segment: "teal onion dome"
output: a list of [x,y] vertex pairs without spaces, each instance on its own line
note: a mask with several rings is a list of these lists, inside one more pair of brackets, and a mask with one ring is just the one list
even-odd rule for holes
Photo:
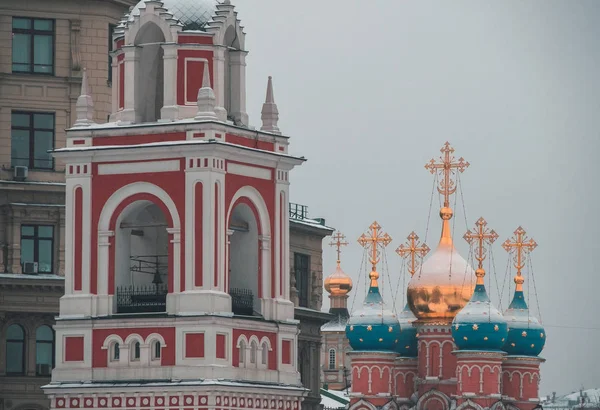
[[488,296],[484,284],[477,284],[470,300],[464,307],[455,317],[452,323],[452,333],[454,340],[459,350],[469,350],[500,351],[507,340],[508,332],[508,326],[506,320],[499,311],[492,304]]
[[403,310],[399,313],[398,317],[400,328],[400,335],[396,344],[396,352],[405,357],[417,357],[418,348],[417,335],[417,329],[411,323],[416,320],[416,318],[407,303]]
[[512,301],[508,308],[504,314],[508,324],[508,337],[502,349],[510,355],[533,356],[538,356],[544,348],[546,337],[545,330],[536,317],[531,315],[522,290],[516,290]]
[[353,350],[358,351],[395,351],[399,341],[400,325],[396,316],[392,311],[387,308],[381,296],[377,282],[378,272],[371,272],[371,284],[363,304],[362,308],[352,314],[349,319],[346,328],[346,335]]

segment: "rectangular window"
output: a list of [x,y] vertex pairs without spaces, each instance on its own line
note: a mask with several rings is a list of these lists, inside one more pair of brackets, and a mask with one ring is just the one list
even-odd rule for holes
[[298,253],[294,253],[294,265],[296,280],[296,288],[298,292],[299,302],[299,307],[309,307],[309,282],[310,274],[309,270],[310,264],[310,257],[307,255]]
[[55,115],[52,113],[45,113],[23,112],[13,111],[11,117],[11,166],[26,166],[32,169],[54,169],[54,162],[52,156],[48,151],[54,149],[55,127]]
[[12,71],[16,73],[29,73],[54,75],[54,20],[17,17],[13,17],[12,24]]
[[38,262],[38,273],[53,273],[53,254],[54,226],[38,225],[21,225],[21,266],[25,262]]
[[109,24],[108,29],[108,82],[108,86],[112,85],[112,57],[110,53],[113,51],[113,41],[112,39],[116,25],[112,24]]

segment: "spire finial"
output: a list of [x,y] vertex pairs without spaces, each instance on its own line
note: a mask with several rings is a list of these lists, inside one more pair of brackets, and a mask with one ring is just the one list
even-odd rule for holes
[[454,149],[447,141],[440,151],[443,155],[439,157],[440,162],[435,163],[435,159],[431,159],[425,166],[432,174],[436,173],[442,177],[437,188],[439,193],[444,196],[444,205],[440,211],[440,215],[443,220],[442,234],[440,244],[452,245],[452,240],[449,221],[453,216],[453,212],[451,208],[449,199],[450,195],[455,193],[457,186],[455,181],[452,177],[456,174],[456,171],[462,172],[471,165],[461,157],[456,162],[453,155]]
[[86,68],[83,68],[82,80],[81,89],[81,93],[77,100],[76,105],[76,119],[74,127],[86,127],[96,123],[93,121],[94,113],[94,109],[93,100],[90,94],[87,76]]
[[207,120],[214,121],[218,120],[215,110],[215,104],[216,98],[213,90],[211,87],[208,63],[205,63],[203,69],[203,78],[202,87],[198,90],[197,101],[198,111],[194,119],[197,120]]
[[339,267],[340,263],[341,247],[344,246],[348,246],[348,242],[344,240],[346,237],[341,232],[337,231],[336,232],[332,237],[332,241],[328,244],[331,246],[335,246],[337,249],[336,248],[337,256],[337,264]]
[[387,233],[382,232],[381,227],[375,220],[369,227],[369,237],[363,233],[358,239],[359,244],[365,248],[370,249],[371,253],[370,257],[370,261],[372,265],[372,270],[370,274],[371,283],[371,287],[378,287],[377,280],[379,276],[376,270],[380,257],[379,247],[384,248],[393,240]]
[[515,253],[514,259],[514,265],[517,270],[517,273],[514,279],[516,286],[516,291],[522,291],[522,285],[524,282],[521,272],[522,269],[525,265],[526,256],[537,247],[537,243],[534,240],[527,237],[526,232],[520,225],[514,232],[513,240],[507,239],[502,245],[505,250],[510,253]]
[[486,228],[488,222],[481,216],[476,222],[474,230],[468,230],[463,237],[470,245],[476,244],[475,253],[475,257],[478,261],[478,268],[475,273],[477,277],[476,285],[483,285],[484,283],[483,279],[485,275],[485,271],[483,267],[483,261],[486,256],[486,251],[484,244],[490,245],[498,238],[498,234],[493,229],[491,230]]
[[[429,253],[430,249],[425,243],[419,243],[419,238],[417,234],[413,231],[407,237],[408,241],[404,244],[402,244],[396,249],[396,253],[403,258],[410,256],[408,270],[413,277],[415,273],[419,267],[424,256],[425,256]],[[421,256],[420,257],[418,261],[417,256]]]
[[268,80],[265,103],[263,105],[261,113],[261,117],[262,123],[261,130],[271,132],[277,134],[281,134],[281,133],[278,127],[278,121],[279,117],[278,113],[278,109],[274,99],[272,80],[272,76],[268,76]]

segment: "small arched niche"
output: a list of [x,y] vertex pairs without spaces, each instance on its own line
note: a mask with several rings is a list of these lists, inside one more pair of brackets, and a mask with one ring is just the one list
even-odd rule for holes
[[143,122],[156,122],[160,117],[160,111],[163,106],[164,98],[164,74],[163,53],[162,44],[165,43],[165,37],[160,27],[153,22],[147,22],[140,29],[135,38],[134,45],[140,48],[136,72],[136,89],[135,101],[136,121]]
[[230,238],[229,265],[229,293],[232,299],[232,310],[234,314],[245,315],[260,315],[260,302],[258,289],[260,269],[259,262],[259,237],[258,222],[253,211],[247,203],[239,203],[232,210],[228,229],[233,232]]
[[140,200],[132,203],[126,207],[118,218],[115,234],[116,238],[115,266],[116,306],[117,313],[136,313],[165,311],[166,296],[168,289],[169,256],[168,226],[167,220],[160,207],[148,200]]

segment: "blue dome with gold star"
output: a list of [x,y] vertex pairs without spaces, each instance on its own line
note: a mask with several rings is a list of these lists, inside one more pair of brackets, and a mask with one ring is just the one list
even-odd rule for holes
[[476,285],[474,292],[470,300],[461,311],[457,314],[452,323],[452,333],[455,343],[460,350],[471,350],[500,351],[506,340],[508,333],[508,329],[507,322],[498,309],[495,308],[488,297],[484,284],[481,283]]
[[399,313],[398,317],[400,328],[400,335],[396,344],[396,352],[405,357],[417,357],[418,349],[416,333],[417,335],[417,329],[411,323],[417,319],[407,303],[403,310]]
[[361,309],[353,313],[349,319],[346,328],[346,335],[353,350],[358,351],[396,351],[396,346],[399,342],[400,329],[400,325],[396,316],[392,311],[387,308],[381,296],[377,282],[378,274],[375,270],[370,273],[371,283],[368,292]]
[[538,356],[544,348],[546,337],[545,330],[536,317],[532,316],[526,303],[522,289],[516,290],[512,301],[508,308],[504,314],[508,324],[508,336],[502,349],[510,355],[534,356]]

